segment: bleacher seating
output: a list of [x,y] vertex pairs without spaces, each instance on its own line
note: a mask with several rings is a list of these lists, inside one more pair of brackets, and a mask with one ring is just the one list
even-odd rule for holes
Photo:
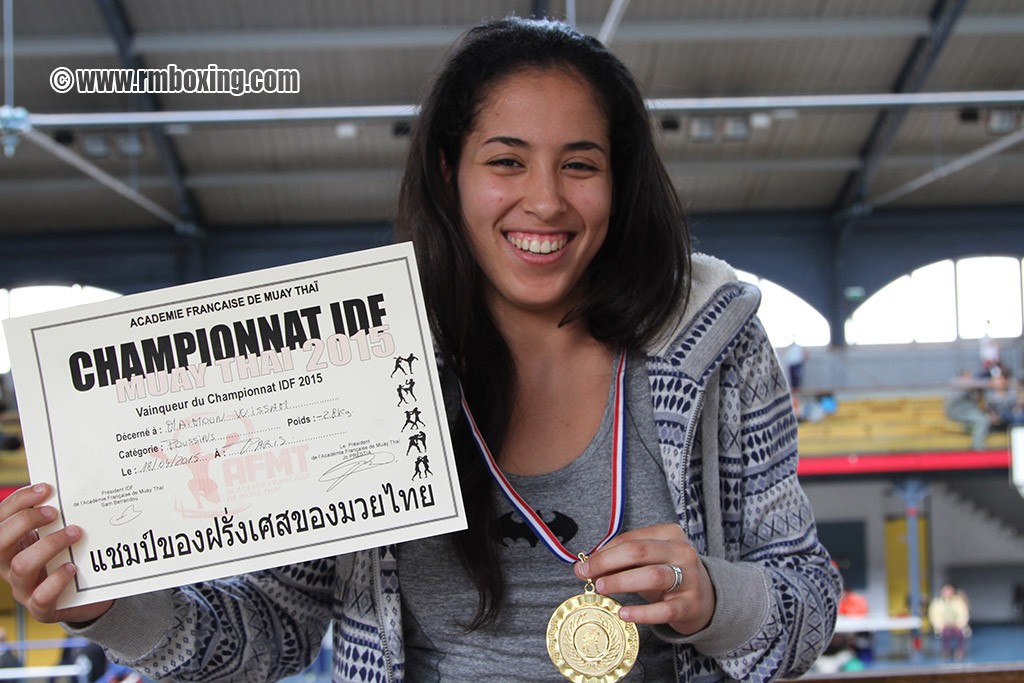
[[[29,480],[24,447],[13,450],[0,450],[0,486],[7,487],[19,487],[27,484]],[[13,412],[0,414],[0,425],[4,434],[16,436],[20,439],[22,434],[17,414]]]
[[[961,451],[970,449],[970,436],[961,425],[948,419],[943,412],[943,396],[923,395],[919,396],[896,396],[846,399],[840,400],[835,413],[815,422],[801,422],[799,428],[799,442],[801,455],[806,456],[861,453],[945,451]],[[1007,435],[1005,431],[992,431],[986,444],[991,448],[1007,448]]]
[[[970,436],[961,425],[946,418],[943,412],[943,397],[939,395],[868,397],[840,399],[836,412],[819,421],[804,421],[799,424],[799,447],[802,456],[830,455],[850,453],[870,453],[932,451],[962,451],[970,448]],[[19,486],[29,483],[24,448],[11,451],[0,451],[0,486]],[[0,414],[0,423],[8,434],[21,435],[16,413]],[[1006,431],[995,430],[988,436],[987,447],[1003,449],[1008,447]]]

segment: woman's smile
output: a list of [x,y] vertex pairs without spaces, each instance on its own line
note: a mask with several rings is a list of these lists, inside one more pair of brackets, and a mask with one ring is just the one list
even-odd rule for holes
[[548,254],[557,252],[564,248],[569,241],[569,237],[565,235],[534,234],[515,232],[510,232],[505,235],[508,242],[525,252],[536,254]]

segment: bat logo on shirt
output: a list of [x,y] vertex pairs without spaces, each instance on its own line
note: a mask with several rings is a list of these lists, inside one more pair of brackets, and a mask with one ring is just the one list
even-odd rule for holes
[[[509,512],[497,518],[494,527],[494,537],[503,547],[508,547],[520,540],[526,540],[532,547],[537,547],[538,539],[535,533],[523,519],[518,512]],[[570,542],[575,536],[578,530],[578,526],[572,518],[555,510],[550,518],[538,509],[537,514],[541,517],[557,539],[564,545]]]

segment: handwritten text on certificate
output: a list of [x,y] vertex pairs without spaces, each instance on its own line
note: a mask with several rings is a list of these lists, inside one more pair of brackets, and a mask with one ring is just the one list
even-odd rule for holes
[[54,483],[61,517],[53,528],[76,523],[86,535],[69,553],[78,568],[76,585],[64,595],[63,606],[82,604],[458,530],[466,527],[442,396],[411,246],[397,245],[146,293],[5,322],[32,482]]

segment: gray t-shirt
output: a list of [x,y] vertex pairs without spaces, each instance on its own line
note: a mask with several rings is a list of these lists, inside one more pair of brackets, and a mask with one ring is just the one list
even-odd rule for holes
[[[531,682],[564,680],[549,658],[546,645],[546,628],[552,612],[564,601],[583,592],[584,584],[574,576],[571,566],[556,558],[537,538],[495,486],[497,521],[493,534],[501,546],[500,555],[506,582],[506,598],[496,624],[470,632],[464,628],[477,608],[477,592],[457,558],[449,535],[401,544],[397,549],[403,608],[407,679],[416,682],[497,680]],[[612,390],[595,438],[578,458],[560,470],[538,476],[507,476],[519,495],[539,513],[570,552],[589,552],[607,533],[611,500]],[[623,531],[676,520],[661,460],[651,404],[650,389],[643,356],[631,355],[627,367],[627,453]],[[674,678],[671,646],[657,638],[648,626],[638,625],[641,645],[638,661],[624,681],[665,681]],[[611,596],[625,605],[644,602],[636,594]]]

